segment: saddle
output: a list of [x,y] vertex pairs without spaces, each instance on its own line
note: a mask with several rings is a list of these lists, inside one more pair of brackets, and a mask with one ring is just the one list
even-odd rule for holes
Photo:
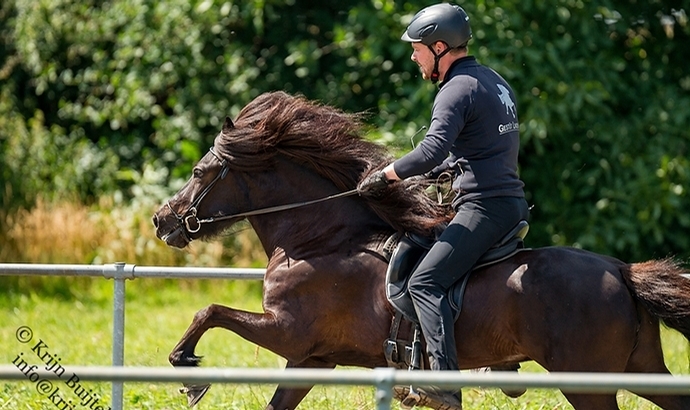
[[[385,341],[384,349],[389,365],[400,368],[415,366],[409,346],[403,341],[396,339],[402,317],[418,326],[419,322],[407,287],[410,275],[436,240],[409,233],[393,235],[384,245],[384,249],[389,249],[389,264],[386,275],[386,282],[385,286],[387,299],[397,312],[391,330],[391,337]],[[462,307],[462,302],[466,286],[473,271],[506,260],[524,249],[524,239],[528,232],[529,226],[528,221],[522,220],[484,254],[480,258],[470,272],[452,286],[448,292],[448,298],[455,313],[455,321],[459,317]],[[401,347],[407,351],[405,357],[401,357],[397,354]]]

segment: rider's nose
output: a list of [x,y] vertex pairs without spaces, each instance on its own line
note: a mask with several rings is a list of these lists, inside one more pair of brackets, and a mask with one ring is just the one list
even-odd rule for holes
[[152,219],[154,227],[157,228],[158,228],[159,222],[157,215],[154,215]]

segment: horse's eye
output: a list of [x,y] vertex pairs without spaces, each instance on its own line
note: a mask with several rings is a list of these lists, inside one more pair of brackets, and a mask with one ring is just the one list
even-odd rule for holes
[[194,168],[193,173],[194,178],[201,179],[203,176],[203,172],[202,170],[198,168]]

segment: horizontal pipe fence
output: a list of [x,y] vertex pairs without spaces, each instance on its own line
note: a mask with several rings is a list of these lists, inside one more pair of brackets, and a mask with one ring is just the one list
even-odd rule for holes
[[[94,265],[64,264],[0,264],[0,276],[62,276],[85,277],[102,277],[114,280],[113,311],[112,362],[112,366],[123,366],[124,362],[125,293],[125,281],[129,279],[142,278],[177,278],[200,279],[243,279],[262,280],[266,269],[250,268],[205,268],[183,267],[163,267],[139,266],[119,262],[114,264]],[[112,410],[123,410],[123,385],[121,381],[112,381]]]
[[[114,280],[113,315],[113,338],[112,367],[94,366],[63,366],[71,374],[77,375],[81,381],[108,381],[112,383],[112,410],[123,410],[123,382],[187,382],[194,383],[279,384],[291,387],[305,387],[315,385],[367,385],[376,387],[377,409],[390,409],[392,395],[391,390],[394,385],[435,385],[441,387],[554,388],[569,392],[608,393],[623,389],[639,393],[666,394],[690,394],[690,376],[676,376],[657,374],[556,373],[542,374],[533,373],[493,372],[489,373],[404,371],[387,368],[379,368],[372,370],[276,369],[249,369],[124,367],[125,280],[139,278],[177,278],[262,280],[266,269],[252,268],[219,268],[147,267],[120,263],[99,265],[45,264],[0,264],[0,276],[51,276],[102,277]],[[41,368],[20,371],[16,365],[0,365],[0,380],[27,380],[29,371],[41,380],[62,379],[56,374]]]
[[[492,372],[488,373],[409,371],[386,368],[378,368],[371,370],[284,369],[210,368],[132,367],[76,366],[64,365],[67,375],[60,376],[54,372],[39,368],[31,371],[34,382],[49,380],[63,380],[74,375],[82,381],[141,382],[160,382],[164,383],[181,382],[193,384],[220,383],[243,384],[280,384],[287,387],[308,387],[314,385],[362,385],[376,387],[376,409],[381,410],[390,409],[392,398],[392,387],[396,385],[433,385],[445,388],[480,387],[485,388],[551,388],[574,393],[616,393],[620,388],[643,394],[688,394],[690,390],[690,376],[677,376],[658,374],[564,373],[534,373]],[[27,374],[10,365],[0,365],[0,380],[27,380]]]

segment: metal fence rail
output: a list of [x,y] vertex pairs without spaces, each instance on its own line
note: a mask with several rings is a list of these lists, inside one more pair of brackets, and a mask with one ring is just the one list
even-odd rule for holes
[[0,276],[77,276],[101,277],[112,279],[157,278],[179,278],[202,279],[245,279],[262,280],[266,269],[256,268],[211,268],[143,266],[121,263],[98,265],[70,264],[34,264],[12,263],[0,263]]
[[[123,366],[124,362],[125,293],[125,281],[129,279],[142,278],[180,278],[203,279],[243,279],[262,280],[266,269],[250,268],[219,268],[163,267],[139,266],[123,263],[98,265],[60,264],[0,264],[0,276],[63,276],[86,277],[102,277],[114,280],[113,309],[112,366]],[[123,410],[123,383],[115,380],[112,384],[112,410]]]
[[[474,387],[495,388],[556,388],[566,392],[581,393],[613,393],[623,388],[637,393],[664,394],[687,394],[690,390],[690,376],[677,376],[658,374],[564,373],[529,373],[515,374],[511,372],[478,373],[464,372],[433,372],[396,370],[391,368],[380,368],[369,370],[284,369],[286,370],[234,368],[227,369],[211,368],[128,367],[74,366],[65,365],[67,376],[60,377],[56,373],[39,368],[32,371],[33,382],[48,380],[63,380],[76,374],[81,381],[140,382],[182,382],[198,384],[210,383],[259,384],[279,384],[290,387],[305,387],[315,385],[363,385],[376,387],[376,405],[379,410],[390,409],[392,398],[391,388],[396,385],[434,385],[446,388]],[[10,365],[0,365],[0,380],[27,380],[27,374]]]

